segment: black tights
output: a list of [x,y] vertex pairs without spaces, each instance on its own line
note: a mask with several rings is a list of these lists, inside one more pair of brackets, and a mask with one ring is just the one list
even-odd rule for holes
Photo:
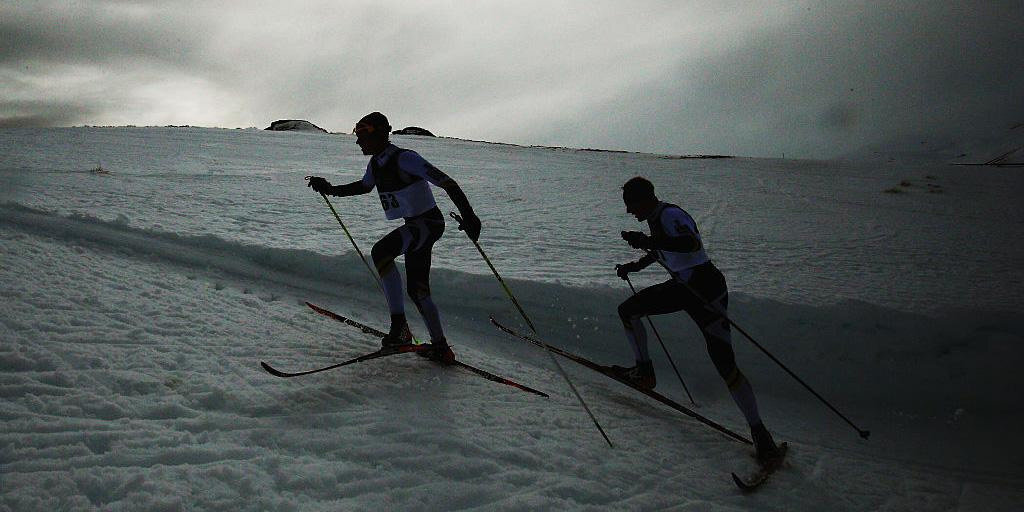
[[[728,294],[725,278],[717,268],[709,262],[695,268],[687,286],[673,279],[641,290],[619,305],[618,312],[627,332],[632,332],[636,343],[645,345],[637,349],[639,353],[646,355],[646,334],[638,331],[643,329],[640,319],[644,316],[657,315],[686,311],[700,328],[705,339],[708,353],[721,377],[731,386],[739,375],[732,346],[729,325],[722,313],[727,312]],[[694,295],[690,288],[697,292],[700,297]],[[712,303],[710,308],[705,301]]]

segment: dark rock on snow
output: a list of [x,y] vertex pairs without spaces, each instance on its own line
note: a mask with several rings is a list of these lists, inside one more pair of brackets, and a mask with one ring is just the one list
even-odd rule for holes
[[271,125],[264,130],[281,131],[303,131],[327,133],[327,131],[305,120],[278,120],[271,123]]
[[397,130],[392,133],[399,135],[417,135],[434,137],[435,135],[429,131],[419,127],[411,126],[398,130]]

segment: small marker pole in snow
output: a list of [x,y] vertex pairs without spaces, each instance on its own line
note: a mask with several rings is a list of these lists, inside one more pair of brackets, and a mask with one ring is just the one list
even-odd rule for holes
[[[717,312],[732,326],[736,328],[745,337],[805,388],[848,424],[857,431],[860,437],[864,439],[868,439],[871,432],[860,428],[786,366],[758,342],[740,326],[725,314],[725,312],[718,310]],[[708,308],[717,309],[705,299],[685,281],[676,279],[680,282],[696,297],[704,303]],[[675,278],[675,273],[659,259],[654,259],[660,264]]]
[[[649,315],[647,318],[648,323],[662,347],[669,361],[688,396],[693,404],[697,405],[682,377],[659,333]],[[627,275],[625,279],[634,295],[636,295],[636,290]]]
[[[594,415],[561,365],[555,357],[551,348],[547,343],[538,338],[548,356],[570,388],[602,436],[609,446],[614,448],[614,446]],[[533,333],[537,335],[537,330],[507,285],[501,277],[477,241],[470,239],[492,272],[499,282],[510,299]],[[454,212],[450,212],[450,216],[462,225],[463,221],[462,217]]]
[[[324,200],[340,225],[366,267],[383,293],[383,287],[377,274],[370,265],[363,254],[352,236],[332,204],[328,199],[325,194],[321,193],[320,195]],[[312,176],[306,176],[305,180],[309,180]]]

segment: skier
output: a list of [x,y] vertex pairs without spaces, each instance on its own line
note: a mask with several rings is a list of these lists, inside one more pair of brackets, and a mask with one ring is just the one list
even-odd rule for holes
[[402,280],[393,261],[400,255],[405,255],[408,293],[424,321],[430,336],[431,349],[419,353],[446,364],[454,363],[455,357],[443,333],[439,312],[430,295],[429,278],[432,245],[442,236],[445,226],[444,217],[437,206],[429,183],[445,190],[460,212],[463,220],[459,227],[475,242],[479,238],[481,223],[457,182],[432,165],[414,151],[397,147],[389,141],[390,126],[386,117],[381,112],[373,112],[363,117],[355,126],[356,143],[370,159],[362,179],[345,185],[333,186],[323,177],[312,177],[307,185],[322,194],[343,197],[368,193],[376,187],[386,218],[390,220],[404,218],[404,224],[387,234],[372,247],[371,255],[381,280],[391,315],[390,331],[382,339],[382,347],[411,343],[412,337],[405,314]]
[[634,215],[638,221],[648,221],[651,236],[635,231],[624,231],[621,236],[631,247],[649,251],[637,261],[616,266],[616,274],[626,280],[629,273],[637,272],[658,261],[670,271],[671,279],[640,291],[619,305],[618,310],[628,340],[634,350],[636,365],[632,367],[613,366],[612,371],[641,388],[652,389],[656,386],[655,372],[647,348],[646,331],[640,319],[644,316],[665,314],[685,310],[700,328],[705,338],[708,352],[715,366],[749,425],[759,461],[767,465],[779,456],[779,450],[760,417],[751,384],[737,367],[731,343],[730,326],[725,317],[728,299],[726,282],[723,275],[707,256],[698,229],[692,217],[679,206],[660,201],[655,194],[653,184],[645,178],[636,177],[627,181],[622,188],[627,213]]

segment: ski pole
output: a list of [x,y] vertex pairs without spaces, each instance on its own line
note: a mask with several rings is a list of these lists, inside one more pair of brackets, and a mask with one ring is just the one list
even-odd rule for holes
[[[650,316],[646,316],[648,323],[658,340],[663,349],[674,371],[691,401],[695,405],[697,405],[675,364],[669,352],[653,322]],[[627,275],[625,279],[631,289],[633,294],[636,295],[636,290]]]
[[[366,267],[373,277],[381,291],[384,292],[382,284],[377,274],[370,265],[363,254],[341,218],[325,194],[321,193],[320,195],[324,200],[340,225]],[[312,176],[306,176],[305,180],[309,180]]]
[[[614,448],[614,446],[594,415],[561,365],[555,357],[551,348],[547,343],[538,338],[548,356],[570,388],[602,436],[609,446]],[[538,333],[534,325],[494,266],[478,242],[470,239],[508,296],[530,328],[536,336]],[[463,222],[463,218],[454,212],[450,212],[450,216],[454,219],[461,225]]]
[[[861,438],[868,439],[870,431],[861,429],[843,414],[834,406],[786,366],[757,341],[723,311],[713,305],[705,299],[685,281],[677,278],[693,295],[703,302],[705,306],[715,311],[723,317],[730,325],[734,327],[745,337],[805,388],[823,403],[832,411],[858,432]],[[673,277],[676,277],[675,273],[663,262],[659,259],[655,258]]]

